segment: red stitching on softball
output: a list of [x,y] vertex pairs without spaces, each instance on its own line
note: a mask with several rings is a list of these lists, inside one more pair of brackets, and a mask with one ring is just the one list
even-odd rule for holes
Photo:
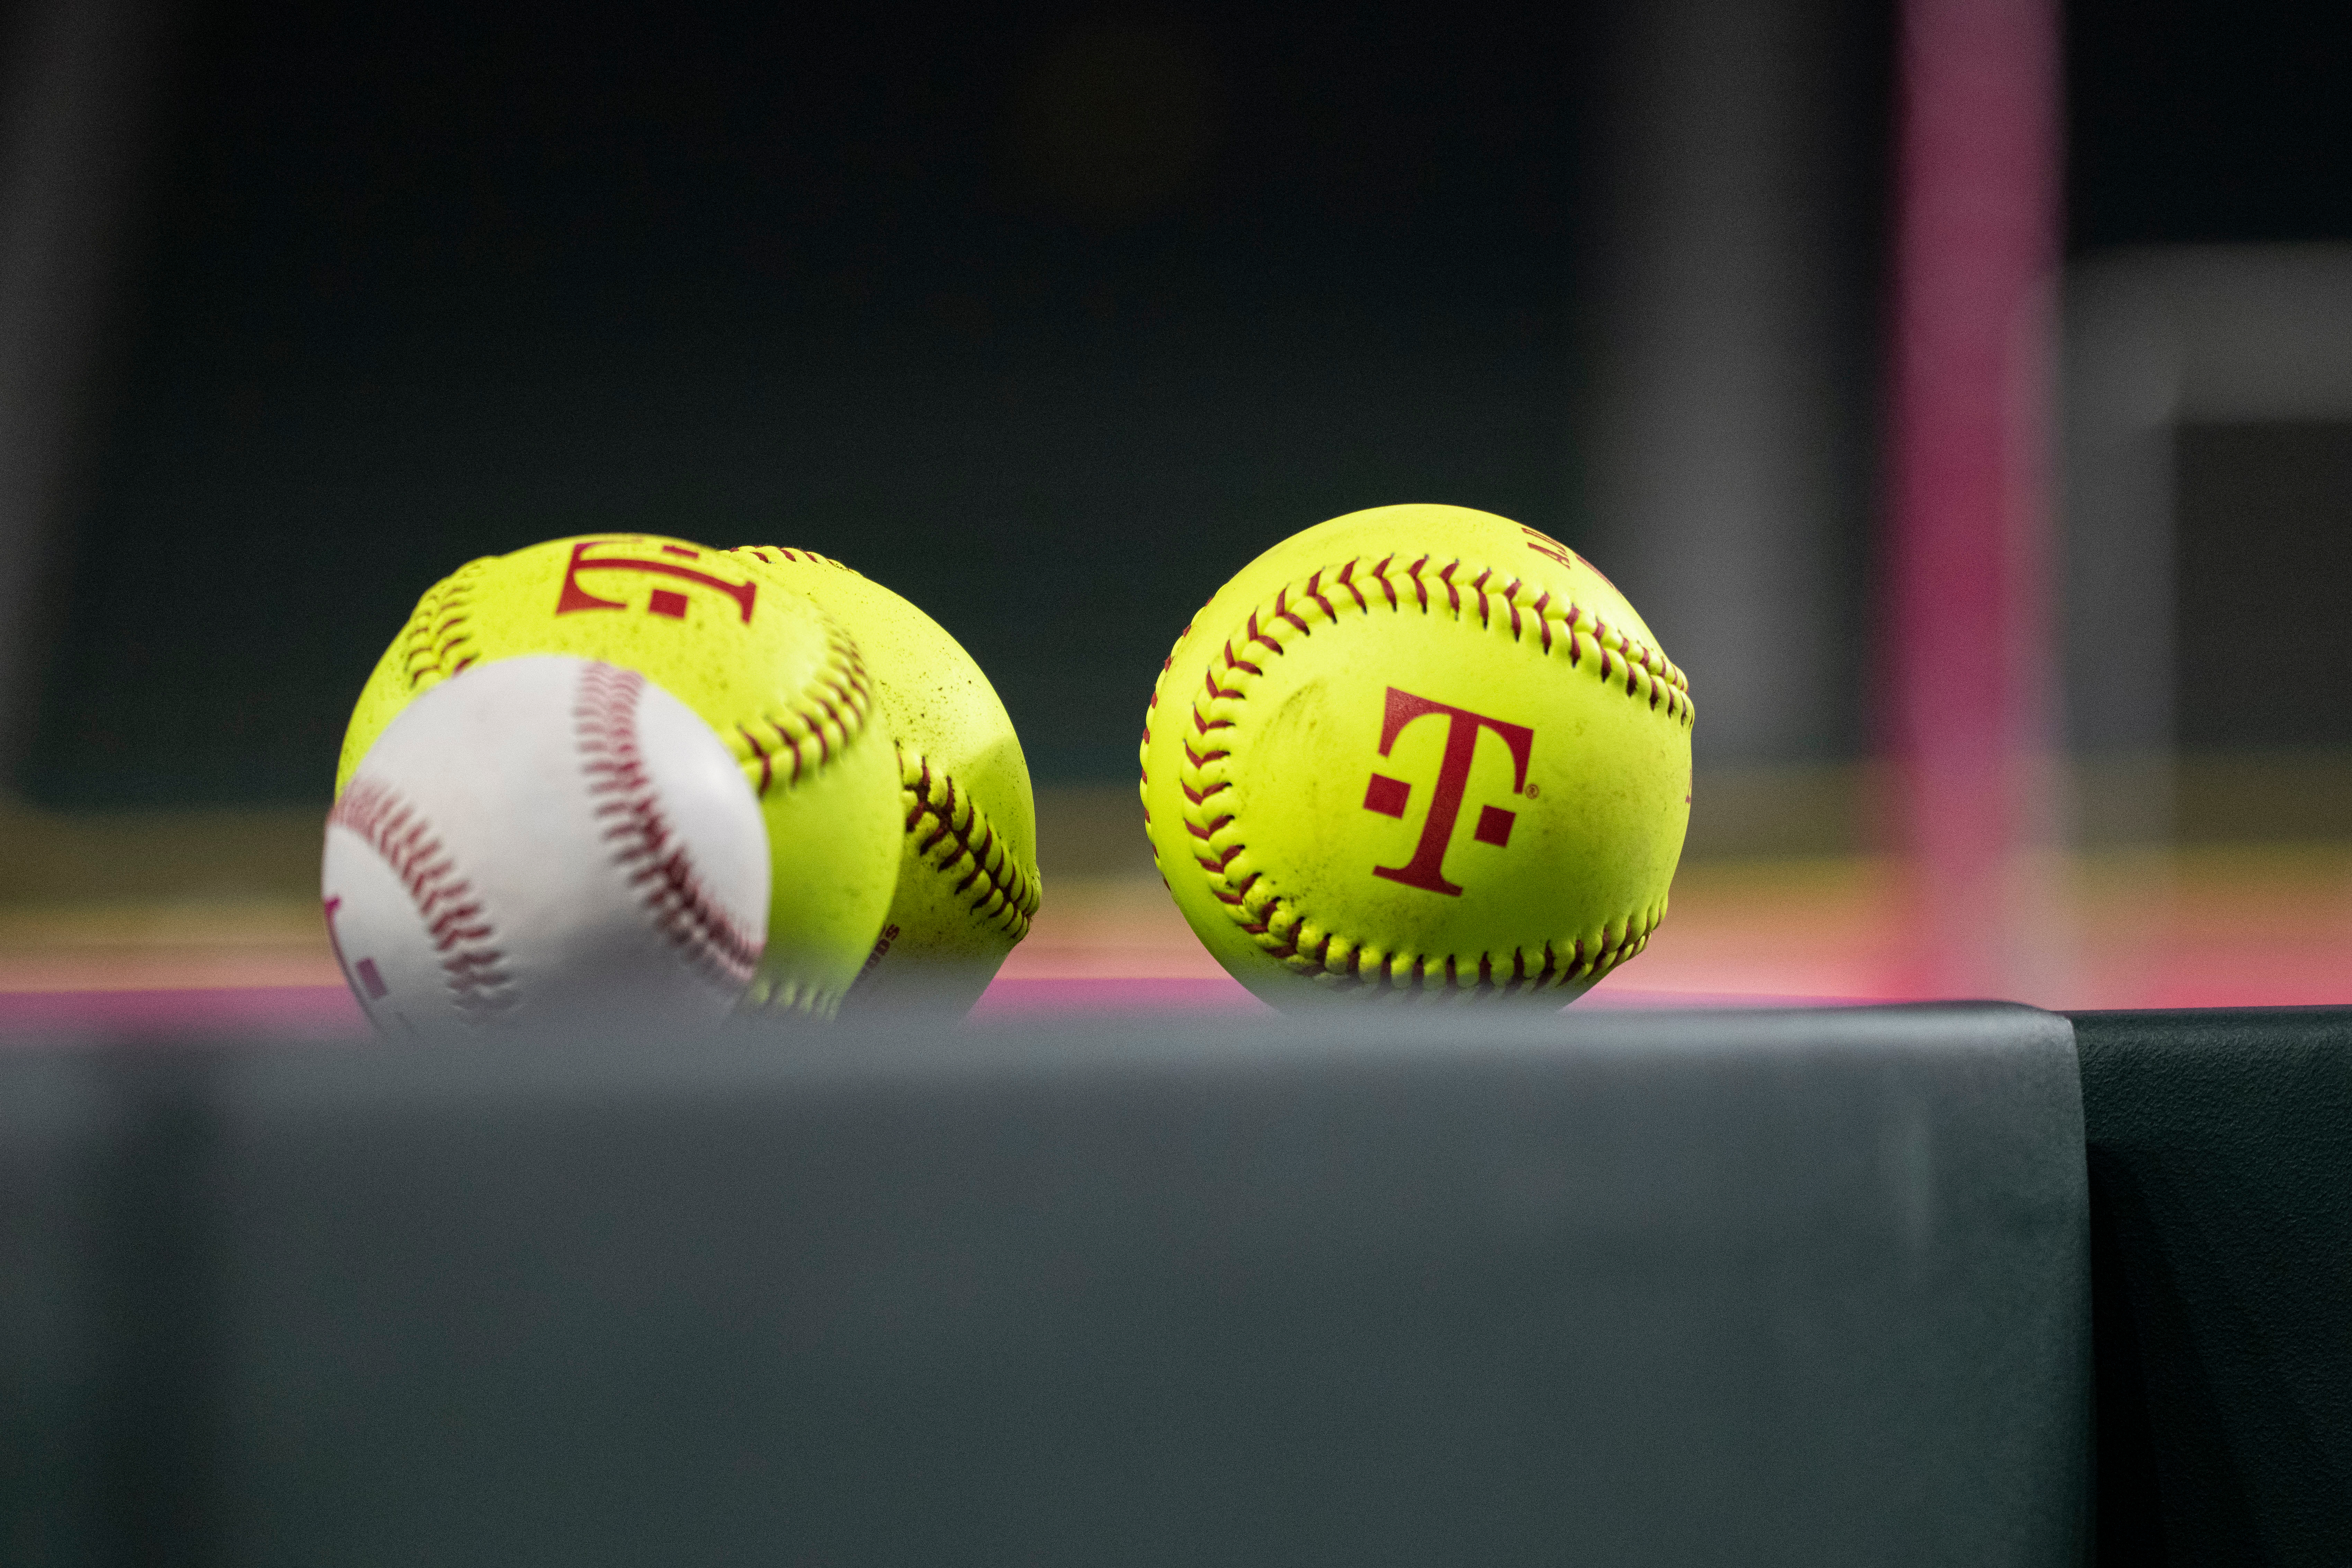
[[[1024,938],[1039,902],[1034,878],[1016,864],[993,826],[943,773],[934,773],[926,759],[896,746],[907,837],[920,840],[908,846],[940,872],[950,872],[969,854],[975,867],[950,889],[977,915],[1010,932],[1015,943]],[[828,630],[829,668],[814,678],[809,709],[795,712],[808,733],[796,741],[781,721],[770,721],[784,745],[793,751],[792,781],[796,781],[804,763],[802,748],[814,745],[820,766],[859,734],[875,700],[866,672],[853,644]],[[745,546],[735,552],[768,562],[780,554],[784,561],[858,575],[852,568],[816,552],[780,547]],[[920,824],[927,815],[940,817],[940,828],[924,834]],[[946,792],[944,800],[933,799],[935,786]],[[878,952],[859,975],[870,973]],[[931,856],[944,845],[942,858]]]
[[[898,752],[907,835],[912,838],[925,816],[935,817],[938,825],[915,848],[937,870],[947,873],[969,857],[972,868],[950,889],[971,911],[1008,932],[1016,943],[1025,938],[1041,900],[1034,879],[1015,859],[992,824],[943,771],[934,772],[928,759],[901,748]],[[944,856],[934,858],[931,850],[943,844],[952,847]]]
[[[1346,984],[1414,991],[1514,992],[1599,978],[1643,949],[1657,921],[1652,910],[1627,917],[1620,930],[1605,926],[1591,953],[1579,937],[1565,960],[1550,941],[1543,944],[1541,964],[1530,974],[1527,950],[1512,951],[1508,975],[1502,975],[1493,953],[1467,954],[1386,960],[1367,978],[1362,943],[1351,943],[1333,961],[1334,932],[1307,936],[1310,923],[1279,895],[1252,903],[1258,870],[1234,885],[1223,879],[1244,844],[1214,842],[1235,821],[1233,814],[1212,815],[1206,804],[1233,782],[1201,777],[1207,764],[1231,757],[1231,751],[1196,752],[1189,736],[1181,742],[1185,766],[1178,781],[1186,801],[1185,829],[1207,852],[1196,856],[1215,897],[1271,957],[1296,971]],[[1455,581],[1463,563],[1458,558],[1433,574],[1446,588],[1448,611],[1461,621],[1465,591],[1476,595],[1478,626],[1495,627],[1490,595],[1503,599],[1513,641],[1524,640],[1531,624],[1545,656],[1553,652],[1555,618],[1567,637],[1563,653],[1571,668],[1579,668],[1590,637],[1601,655],[1595,677],[1612,688],[1622,667],[1626,694],[1640,699],[1647,677],[1647,705],[1687,723],[1691,705],[1684,676],[1661,656],[1571,602],[1554,609],[1554,595],[1547,588],[1523,605],[1524,578],[1496,586],[1491,567],[1466,582]],[[1265,668],[1237,658],[1230,639],[1213,655],[1192,708],[1192,730],[1198,736],[1234,726],[1236,720],[1209,716],[1212,702],[1247,700],[1249,680],[1263,676]],[[1369,613],[1373,604],[1358,580],[1360,567],[1368,572],[1392,611],[1403,608],[1391,554],[1368,566],[1360,557],[1345,562],[1329,580],[1333,589],[1345,589],[1360,613]],[[1323,590],[1326,567],[1312,574],[1294,597],[1288,585],[1279,589],[1263,613],[1311,637],[1314,627],[1299,608],[1311,601],[1329,620],[1338,620],[1338,607]],[[1429,555],[1402,568],[1418,609],[1430,612]],[[1244,649],[1262,645],[1280,656],[1286,648],[1265,634],[1257,609],[1246,616],[1241,641]],[[1161,674],[1172,670],[1172,652]]]
[[[809,685],[777,712],[756,712],[718,721],[721,730],[741,738],[750,755],[739,758],[747,770],[759,763],[755,792],[763,797],[775,784],[779,771],[772,760],[778,751],[789,752],[793,761],[783,778],[787,786],[798,784],[803,773],[829,763],[836,745],[846,747],[866,730],[874,701],[860,654],[828,618],[824,621],[824,655]],[[470,646],[472,598],[479,579],[498,564],[498,558],[483,558],[467,563],[427,591],[402,633],[402,667],[413,694],[426,681],[447,679],[477,661],[478,653],[460,651]],[[778,554],[790,563],[803,560],[847,571],[827,558],[775,547],[751,546],[727,552],[772,566]],[[773,731],[775,745],[764,749],[753,736],[754,725]],[[796,739],[786,723],[796,719],[808,733]],[[802,749],[814,746],[814,757],[803,757]],[[824,720],[832,719],[835,733],[826,731]]]
[[426,591],[404,629],[401,638],[401,669],[413,694],[426,678],[456,672],[445,668],[456,655],[457,668],[473,661],[473,656],[457,654],[471,640],[467,624],[474,582],[489,564],[487,559],[469,563]]
[[747,728],[738,724],[737,730],[743,739],[747,747],[759,761],[761,770],[759,782],[755,786],[755,794],[764,796],[772,780],[772,754],[761,745]]
[[[1286,589],[1277,593],[1274,612],[1275,618],[1286,621],[1297,627],[1302,636],[1311,635],[1311,629],[1307,623],[1295,611],[1288,607]],[[1280,652],[1278,644],[1276,651]]]

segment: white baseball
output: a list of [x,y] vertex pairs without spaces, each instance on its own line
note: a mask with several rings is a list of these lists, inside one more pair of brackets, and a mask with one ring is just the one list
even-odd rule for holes
[[392,1034],[491,1026],[716,1023],[737,1004],[765,947],[771,864],[763,820],[751,786],[710,727],[679,700],[635,671],[577,658],[537,655],[479,665],[424,693],[377,739],[329,815],[321,871],[326,921],[346,979],[377,1028]]

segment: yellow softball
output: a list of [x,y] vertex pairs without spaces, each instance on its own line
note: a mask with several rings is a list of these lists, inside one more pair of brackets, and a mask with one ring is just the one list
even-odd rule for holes
[[884,1001],[908,1001],[967,1011],[1026,931],[1039,902],[1034,805],[1025,758],[1007,712],[982,671],[950,634],[907,599],[835,561],[802,550],[754,545],[733,552],[762,561],[777,576],[796,584],[855,637],[896,748],[904,833],[890,908],[849,1001],[852,1009]]
[[1440,505],[1402,505],[1354,512],[1311,528],[1266,552],[1223,586],[1180,637],[1153,691],[1141,752],[1147,825],[1161,874],[1194,931],[1233,975],[1276,1006],[1339,994],[1530,995],[1564,1003],[1641,950],[1664,914],[1688,816],[1692,709],[1686,683],[1630,605],[1598,572],[1548,535],[1488,513]]
[[338,795],[378,736],[416,695],[474,664],[530,654],[570,654],[632,668],[656,682],[709,722],[742,767],[761,801],[772,870],[766,952],[743,1006],[831,1016],[870,952],[889,901],[900,839],[893,753],[856,639],[764,564],[682,540],[643,534],[604,534],[559,540],[469,563],[429,589],[362,689],[346,732],[336,783]]

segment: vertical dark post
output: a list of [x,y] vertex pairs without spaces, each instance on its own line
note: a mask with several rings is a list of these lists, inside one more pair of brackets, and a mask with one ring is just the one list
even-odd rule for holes
[[0,36],[0,774],[12,770],[22,753],[32,705],[28,674],[37,662],[43,574],[54,562],[58,515],[69,506],[82,425],[101,359],[106,323],[120,279],[137,174],[158,89],[168,0],[29,0],[13,9]]

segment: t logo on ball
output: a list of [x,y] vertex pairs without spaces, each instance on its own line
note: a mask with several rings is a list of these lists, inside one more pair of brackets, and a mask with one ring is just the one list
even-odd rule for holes
[[[554,614],[560,616],[583,610],[627,608],[622,601],[603,598],[587,592],[579,580],[583,571],[625,571],[667,575],[713,588],[733,599],[746,626],[751,622],[757,589],[756,582],[732,583],[678,562],[620,556],[592,557],[588,552],[596,546],[625,542],[622,539],[583,539],[573,544]],[[683,593],[657,587],[649,595],[647,613],[683,620],[688,603]],[[662,543],[662,553],[696,561],[703,552],[674,543]]]
[[[1426,819],[1412,858],[1402,867],[1374,867],[1376,876],[1444,895],[1460,897],[1465,889],[1444,879],[1442,866],[1464,800],[1479,731],[1489,729],[1503,738],[1514,759],[1514,793],[1525,789],[1533,740],[1533,730],[1388,687],[1379,754],[1386,758],[1402,731],[1416,720],[1434,714],[1448,717],[1447,739]],[[1402,818],[1412,791],[1410,784],[1375,772],[1370,775],[1363,807],[1383,816]],[[1479,842],[1500,847],[1507,846],[1517,814],[1490,805],[1483,807],[1473,837]]]

